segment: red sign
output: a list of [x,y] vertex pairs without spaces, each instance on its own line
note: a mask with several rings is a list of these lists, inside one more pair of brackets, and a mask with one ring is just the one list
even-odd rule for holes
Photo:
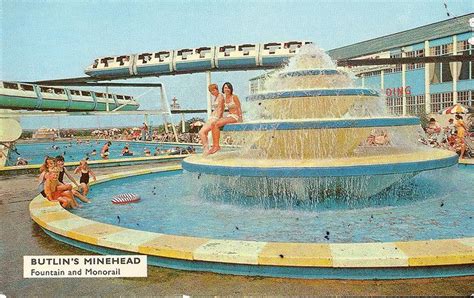
[[389,97],[396,96],[411,95],[411,86],[405,86],[407,87],[389,88],[385,89],[386,95],[387,96]]

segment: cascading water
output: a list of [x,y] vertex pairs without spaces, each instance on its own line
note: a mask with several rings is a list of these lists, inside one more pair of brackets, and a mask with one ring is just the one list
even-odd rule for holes
[[328,55],[314,45],[305,45],[283,68],[268,75],[262,89],[258,94],[250,95],[242,105],[245,112],[245,122],[225,126],[223,137],[229,136],[240,148],[232,152],[223,152],[210,156],[193,156],[183,161],[183,168],[201,178],[202,194],[209,197],[230,196],[237,199],[243,195],[258,199],[282,200],[290,205],[293,200],[318,202],[322,200],[342,198],[347,201],[357,198],[370,197],[399,182],[405,181],[421,171],[447,167],[457,163],[457,156],[449,152],[424,147],[416,141],[420,130],[419,120],[414,117],[395,117],[388,114],[384,98],[375,90],[355,87],[353,74],[337,68]]

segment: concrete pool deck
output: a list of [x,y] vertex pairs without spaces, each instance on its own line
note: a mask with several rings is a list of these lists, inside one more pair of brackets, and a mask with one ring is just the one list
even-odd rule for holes
[[[390,279],[471,275],[474,262],[474,237],[457,239],[374,243],[287,243],[217,239],[146,232],[98,222],[77,216],[62,208],[58,202],[50,202],[38,194],[29,205],[31,218],[53,237],[64,242],[98,252],[103,248],[134,253],[150,255],[149,264],[180,269],[260,276],[316,278]],[[95,184],[131,176],[180,170],[180,165],[135,170],[99,176]]]
[[[28,206],[30,199],[36,195],[35,175],[21,175],[13,177],[0,177],[2,239],[12,239],[8,241],[2,241],[1,254],[2,277],[0,281],[0,292],[9,295],[46,295],[50,296],[60,293],[67,293],[71,295],[104,295],[114,293],[125,295],[218,295],[385,295],[470,295],[474,289],[474,276],[428,279],[369,281],[339,280],[311,280],[237,276],[200,272],[193,272],[153,267],[148,267],[149,278],[64,279],[23,279],[23,255],[79,255],[92,253],[56,241],[44,233],[42,229],[29,218]],[[106,168],[98,170],[98,174],[114,173],[125,170],[150,167],[150,165],[141,165],[116,168]]]

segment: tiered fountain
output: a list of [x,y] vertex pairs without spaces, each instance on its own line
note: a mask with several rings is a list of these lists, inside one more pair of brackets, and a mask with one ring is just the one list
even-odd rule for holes
[[[337,69],[322,51],[307,47],[286,68],[268,78],[262,92],[247,98],[243,105],[247,110],[244,123],[227,125],[224,129],[240,147],[234,151],[217,153],[210,156],[195,155],[184,160],[183,166],[189,173],[181,174],[176,166],[137,170],[110,175],[97,179],[104,184],[94,186],[91,192],[95,202],[71,214],[55,203],[47,201],[39,194],[30,205],[31,216],[52,237],[79,247],[106,254],[126,252],[148,254],[148,264],[171,268],[243,275],[308,278],[382,279],[458,276],[472,275],[473,254],[472,203],[468,200],[474,189],[467,181],[473,177],[469,170],[456,168],[424,173],[402,185],[397,183],[423,171],[448,167],[457,163],[456,153],[432,149],[417,143],[419,120],[413,117],[393,117],[386,114],[383,100],[375,90],[353,87],[350,75]],[[142,197],[141,203],[129,208],[118,208],[109,202],[112,195],[133,191]],[[368,145],[365,141],[370,134],[381,133],[390,141],[379,146]],[[125,177],[121,180],[103,182],[115,177]],[[156,174],[142,175],[151,171]]]
[[[349,73],[339,70],[325,53],[311,45],[306,47],[282,70],[267,78],[263,92],[247,97],[247,102],[243,104],[247,109],[245,123],[226,125],[223,131],[242,147],[238,151],[220,153],[213,156],[193,156],[183,161],[183,168],[188,171],[212,175],[209,184],[218,185],[213,189],[226,189],[242,194],[260,197],[264,196],[317,200],[329,197],[369,197],[422,171],[446,167],[457,164],[457,156],[453,152],[432,149],[421,146],[415,139],[421,126],[417,117],[394,117],[387,114],[383,99],[375,90],[353,87],[353,81]],[[384,131],[388,138],[388,144],[381,146],[362,146],[373,130]]]

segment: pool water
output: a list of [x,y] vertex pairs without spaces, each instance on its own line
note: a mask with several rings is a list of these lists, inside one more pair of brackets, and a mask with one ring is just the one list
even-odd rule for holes
[[[178,171],[137,176],[111,181],[93,186],[89,196],[93,202],[73,211],[77,215],[97,221],[134,229],[170,234],[221,239],[231,239],[286,242],[322,242],[333,243],[356,242],[382,242],[473,237],[474,233],[472,217],[474,213],[473,195],[474,191],[474,168],[460,165],[446,169],[421,173],[403,184],[395,186],[374,197],[352,202],[344,201],[340,202],[269,204],[272,200],[265,200],[253,198],[243,198],[239,200],[206,196],[206,191],[199,179],[189,173]],[[135,193],[140,195],[141,202],[125,205],[115,205],[111,203],[113,196],[121,193]]]
[[[89,157],[89,160],[101,160],[100,153],[101,149],[106,141],[97,141],[93,140],[89,142],[76,143],[76,141],[68,142],[56,142],[25,144],[16,144],[17,151],[20,155],[15,152],[10,150],[8,155],[7,166],[15,165],[18,157],[25,158],[28,162],[28,164],[42,164],[46,155],[54,157],[60,155],[64,155],[66,162],[77,161]],[[177,145],[158,143],[144,143],[125,141],[112,141],[109,151],[110,152],[109,159],[137,157],[145,157],[144,148],[149,148],[153,156],[156,147],[160,148],[160,150],[165,150],[177,147],[185,148],[189,145]],[[132,156],[122,156],[121,151],[126,144],[128,144],[129,150],[135,154]],[[97,155],[90,155],[95,148]],[[193,146],[198,151],[200,150],[199,146]],[[58,149],[52,148],[56,145]]]

